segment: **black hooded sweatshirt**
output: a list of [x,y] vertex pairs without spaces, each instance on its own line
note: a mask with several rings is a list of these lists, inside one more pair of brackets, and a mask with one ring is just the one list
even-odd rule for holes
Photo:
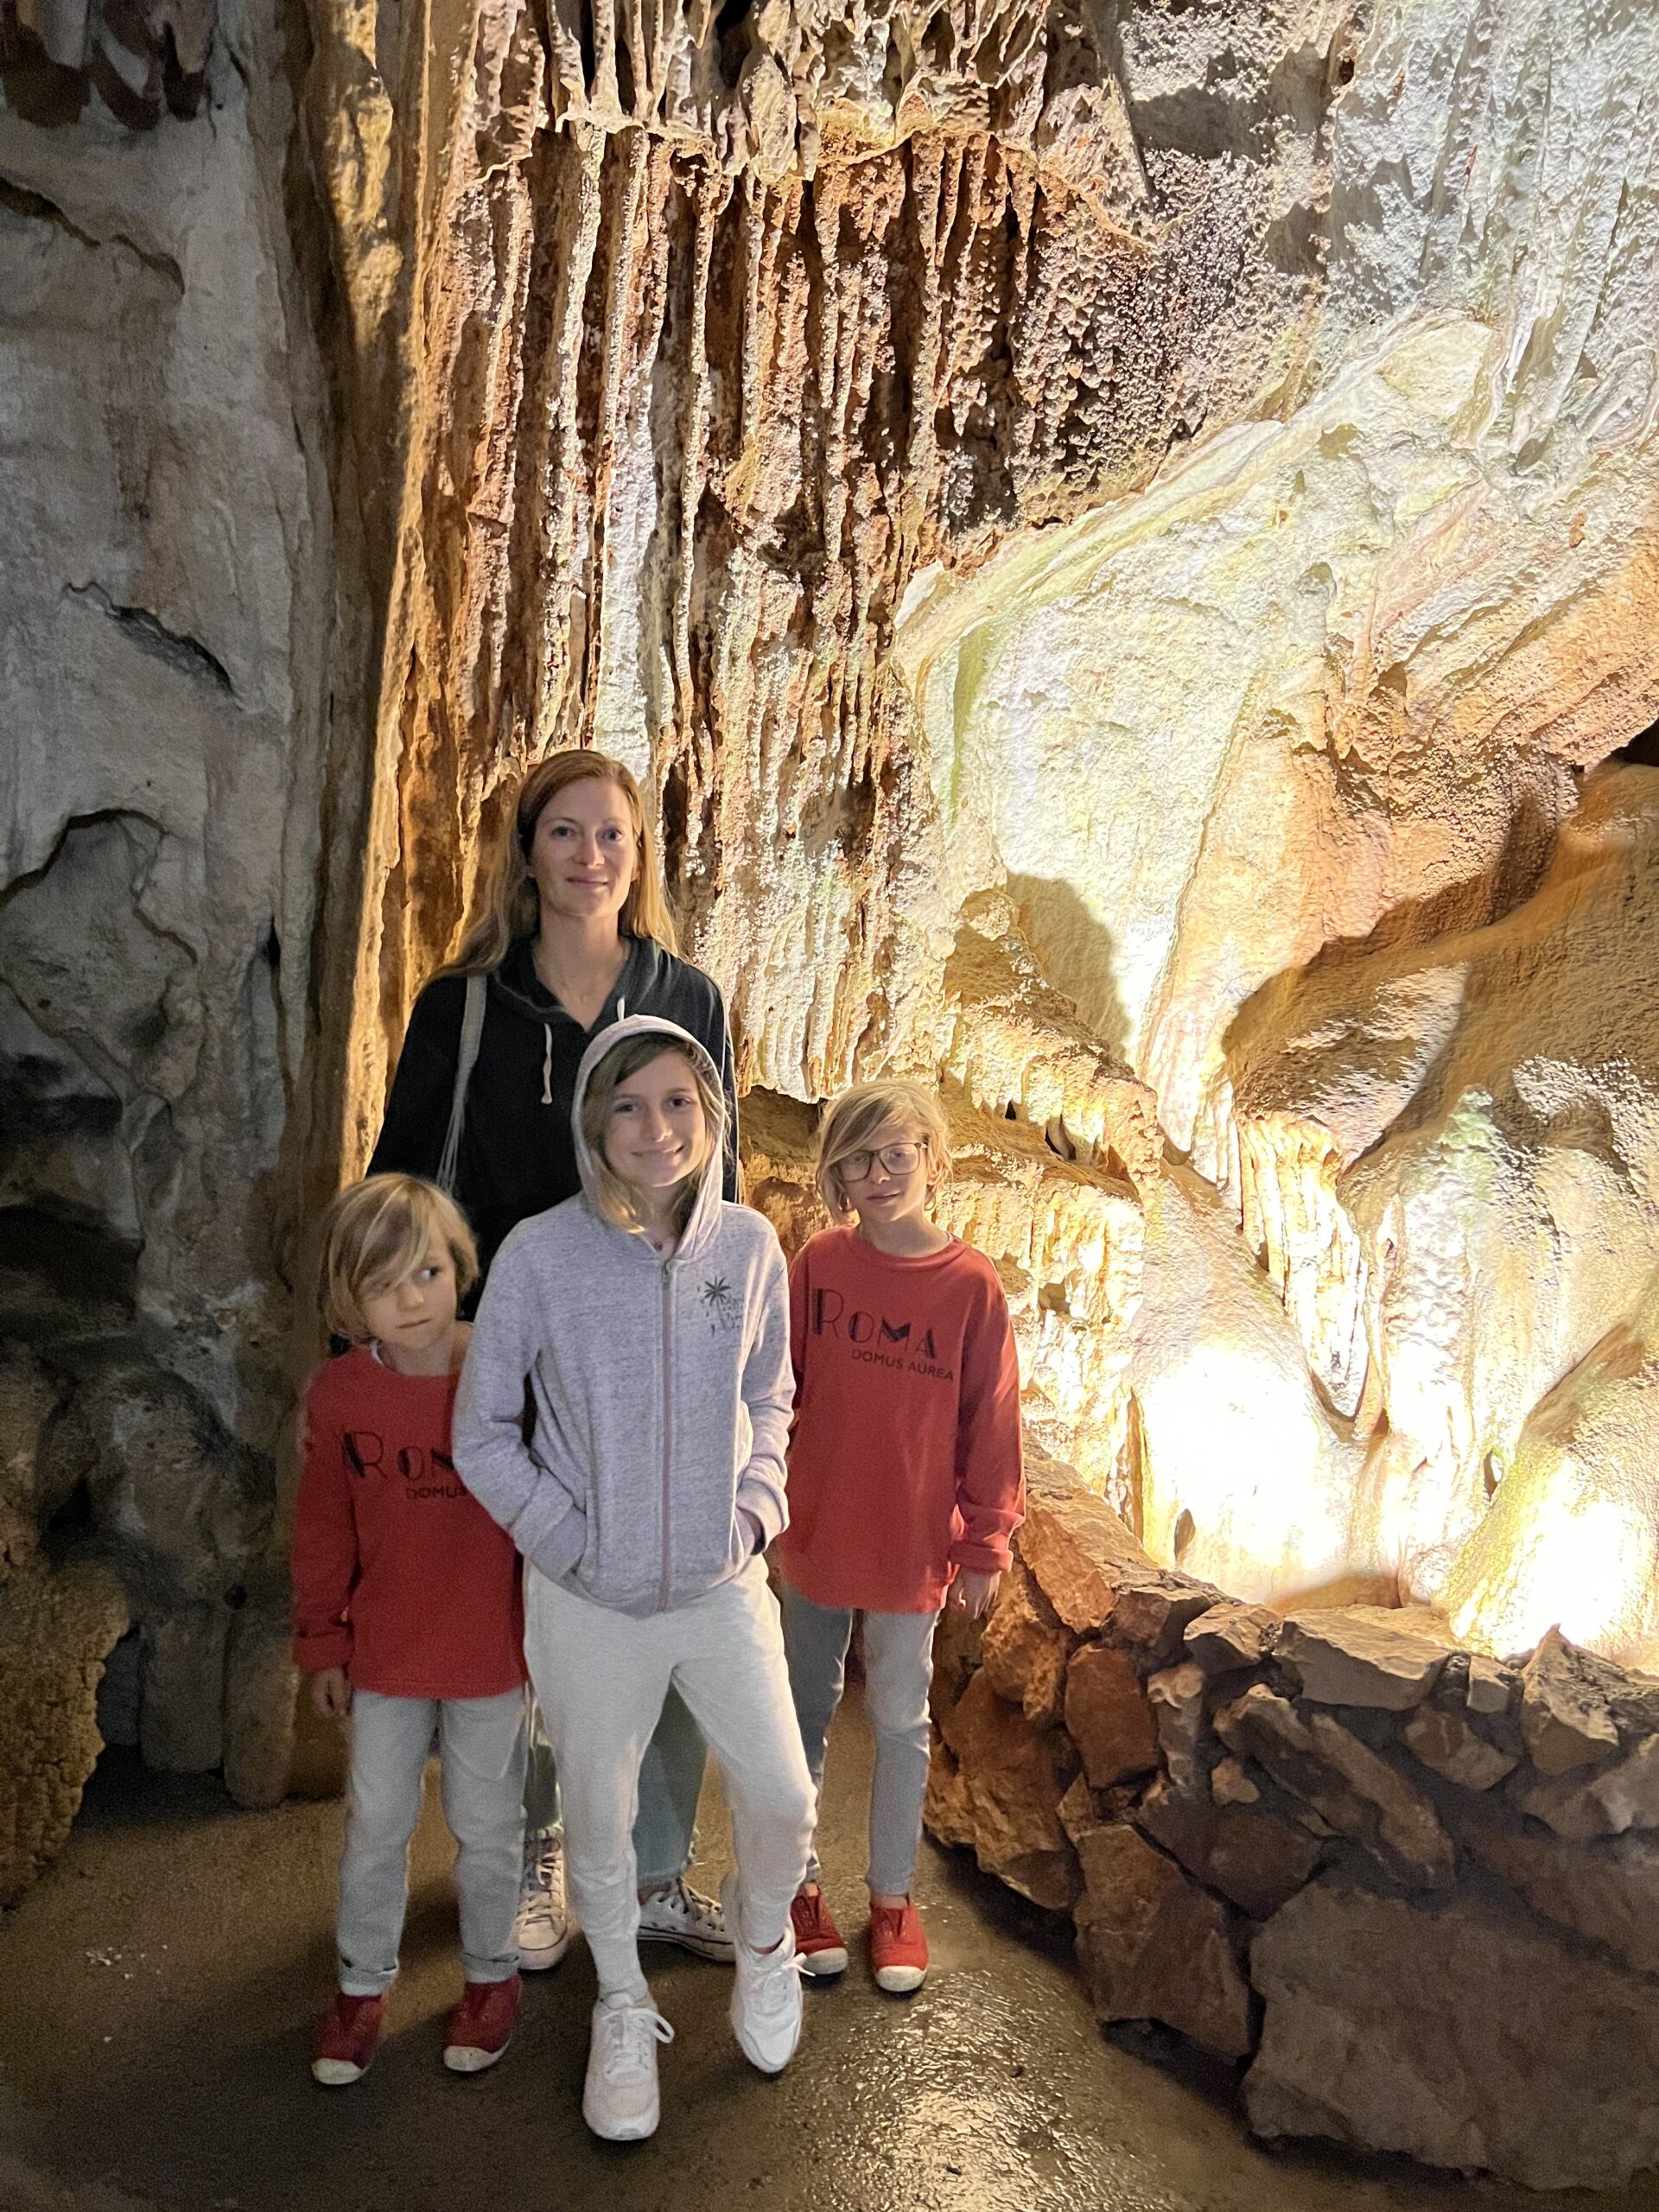
[[[575,1196],[580,1189],[571,1121],[577,1068],[590,1039],[625,1014],[653,1014],[672,1020],[700,1039],[721,1071],[728,1112],[723,1195],[736,1198],[736,1109],[731,1046],[721,994],[709,976],[646,938],[629,938],[623,969],[593,1027],[585,1031],[539,980],[527,938],[515,940],[500,966],[490,975],[479,1052],[469,1084],[454,1194],[477,1237],[482,1281],[504,1236],[522,1220]],[[443,976],[425,987],[413,1009],[369,1173],[398,1172],[434,1178],[441,1161],[451,1110],[466,993],[466,978]]]

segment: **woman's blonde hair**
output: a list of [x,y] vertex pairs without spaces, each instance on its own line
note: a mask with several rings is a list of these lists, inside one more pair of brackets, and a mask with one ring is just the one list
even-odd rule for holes
[[658,1058],[671,1054],[683,1059],[690,1069],[703,1113],[709,1147],[695,1173],[687,1176],[678,1190],[671,1218],[676,1236],[683,1233],[696,1202],[701,1178],[711,1154],[717,1157],[724,1140],[725,1099],[718,1080],[712,1076],[703,1057],[660,1033],[636,1033],[620,1040],[600,1058],[590,1073],[582,1105],[582,1133],[593,1164],[595,1203],[607,1220],[633,1233],[642,1231],[645,1224],[634,1202],[632,1186],[611,1167],[604,1146],[615,1093],[622,1084]]
[[634,875],[618,920],[623,936],[647,938],[677,954],[677,936],[664,887],[654,835],[636,779],[623,763],[599,751],[573,747],[555,753],[531,769],[523,779],[493,861],[480,872],[479,909],[445,974],[488,973],[500,965],[514,939],[535,934],[539,920],[539,898],[528,863],[537,823],[545,806],[560,792],[585,779],[615,784],[627,803],[636,836]]
[[947,1119],[937,1095],[919,1084],[901,1079],[861,1083],[842,1093],[827,1108],[819,1131],[815,1179],[819,1196],[833,1217],[840,1218],[854,1210],[838,1173],[839,1164],[854,1153],[876,1150],[882,1132],[899,1125],[914,1130],[925,1142],[930,1160],[938,1171],[937,1181],[948,1179],[952,1161]]
[[473,1234],[455,1202],[430,1182],[402,1173],[380,1173],[365,1178],[339,1192],[325,1214],[320,1287],[323,1315],[330,1332],[360,1344],[371,1336],[363,1313],[363,1300],[398,1281],[439,1246],[446,1248],[454,1267],[458,1295],[466,1293],[478,1275],[477,1251]]

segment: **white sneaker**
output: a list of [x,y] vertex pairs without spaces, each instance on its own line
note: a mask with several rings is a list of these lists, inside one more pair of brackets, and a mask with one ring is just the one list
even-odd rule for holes
[[656,2045],[673,2041],[674,2028],[651,2006],[625,1993],[601,1999],[593,2008],[590,2047],[582,2102],[583,2119],[593,2133],[607,2140],[628,2141],[647,2139],[658,2128],[660,2113]]
[[[759,1954],[741,1940],[734,1944],[736,1977],[730,2009],[733,2027],[741,2050],[758,2069],[770,2075],[780,2073],[794,2055],[801,2035],[803,1999],[799,1965],[791,1925],[786,1921],[782,1939],[774,1950]],[[721,1890],[727,1927],[741,1932],[735,1877],[728,1877]]]
[[520,1970],[532,1973],[553,1967],[566,1955],[575,1931],[567,1904],[562,1838],[556,1836],[526,1839],[519,1901],[514,1930]]
[[732,1964],[734,1946],[720,1904],[691,1889],[682,1877],[641,1904],[638,1941],[672,1943],[699,1956],[723,1964]]

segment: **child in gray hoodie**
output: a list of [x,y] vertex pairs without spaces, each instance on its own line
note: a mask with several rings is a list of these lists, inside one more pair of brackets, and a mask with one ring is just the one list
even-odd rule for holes
[[721,1770],[738,1864],[724,1899],[737,1950],[732,2018],[741,2048],[762,2072],[780,2072],[798,2042],[802,2004],[789,1907],[804,1875],[817,1808],[791,1699],[779,1616],[760,1554],[785,1525],[785,1458],[793,1394],[785,1264],[765,1217],[721,1198],[723,1098],[719,1071],[701,1043],[669,1020],[636,1016],[613,1024],[588,1046],[578,1072],[572,1116],[582,1195],[519,1224],[499,1248],[477,1317],[454,1413],[454,1451],[461,1478],[526,1557],[526,1658],[558,1764],[563,1793],[569,1880],[600,1982],[582,2105],[588,2126],[610,2140],[645,2138],[658,2123],[656,2044],[672,2040],[639,1967],[633,1827],[641,1760],[671,1684],[697,1721]]

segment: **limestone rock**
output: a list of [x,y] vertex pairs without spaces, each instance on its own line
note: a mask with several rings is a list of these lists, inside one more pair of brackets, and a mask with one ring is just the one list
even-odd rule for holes
[[1315,1710],[1305,1721],[1294,1707],[1261,1684],[1216,1714],[1216,1730],[1232,1750],[1255,1757],[1282,1787],[1303,1801],[1333,1829],[1361,1844],[1385,1871],[1408,1887],[1439,1888],[1450,1885],[1455,1870],[1452,1846],[1433,1807],[1401,1774],[1330,1715]]
[[225,1673],[223,1735],[225,1787],[237,1804],[260,1808],[278,1803],[288,1790],[294,1750],[297,1680],[291,1656],[292,1632],[284,1605],[251,1604],[232,1617]]
[[1213,1802],[1219,1806],[1253,1805],[1260,1802],[1261,1792],[1246,1771],[1241,1760],[1229,1754],[1218,1761],[1210,1775],[1210,1787]]
[[11,1905],[56,1855],[67,1834],[102,1744],[96,1726],[96,1694],[104,1660],[128,1625],[126,1602],[114,1578],[104,1567],[87,1562],[55,1573],[37,1554],[19,1564],[0,1589],[0,1777],[3,1777],[6,1818],[0,1824],[0,1905]]
[[1414,1713],[1401,1730],[1402,1738],[1417,1758],[1434,1771],[1464,1789],[1483,1792],[1503,1779],[1518,1764],[1515,1758],[1487,1742],[1456,1714],[1426,1705]]
[[1079,1956],[1096,2012],[1105,2020],[1156,2018],[1224,2058],[1242,2058],[1253,2046],[1253,2028],[1249,1989],[1232,1948],[1225,1908],[1192,1883],[1174,1862],[1153,1848],[1130,1827],[1120,1824],[1096,1827],[1082,1838],[1079,1849],[1086,1888],[1077,1907]]
[[1461,1896],[1431,1911],[1325,1878],[1292,1899],[1254,1941],[1251,1975],[1267,2005],[1260,2047],[1244,2086],[1250,2125],[1263,2135],[1324,2135],[1457,2169],[1484,2168],[1535,2189],[1615,2188],[1659,2158],[1659,2020],[1646,1980],[1579,1953],[1541,1927]]
[[1648,1974],[1659,1974],[1659,1840],[1648,1834],[1627,1834],[1586,1849],[1536,1833],[1483,1821],[1468,1830],[1467,1840],[1478,1858],[1511,1885],[1535,1911],[1601,1946],[1627,1965]]
[[1304,1695],[1322,1704],[1360,1706],[1403,1712],[1421,1703],[1433,1688],[1446,1662],[1446,1649],[1360,1608],[1294,1612],[1286,1618],[1275,1647],[1275,1656],[1295,1671]]
[[1471,1654],[1465,1700],[1471,1713],[1491,1715],[1507,1713],[1510,1707],[1517,1679],[1513,1671],[1494,1660],[1479,1654]]
[[1580,1770],[1540,1779],[1522,1772],[1511,1786],[1514,1801],[1522,1810],[1545,1822],[1559,1835],[1579,1842],[1631,1829],[1659,1827],[1659,1738],[1649,1738],[1624,1759],[1588,1778]]
[[984,1618],[970,1620],[959,1608],[944,1607],[936,1627],[933,1649],[933,1671],[930,1691],[930,1705],[934,1720],[939,1724],[960,1697],[978,1666],[986,1628]]
[[1066,1909],[1076,1897],[1078,1877],[1075,1853],[1058,1812],[1074,1771],[1064,1736],[1035,1731],[1019,1707],[997,1697],[982,1669],[947,1718],[942,1731],[951,1760],[939,1763],[938,1785],[930,1778],[928,1822],[943,1840],[971,1845],[982,1866],[1035,1903],[1054,1909]]
[[1281,1626],[1280,1617],[1265,1607],[1229,1601],[1212,1606],[1188,1624],[1183,1638],[1187,1653],[1211,1676],[1255,1667],[1272,1651]]
[[1543,1637],[1522,1671],[1520,1715],[1521,1732],[1533,1764],[1545,1776],[1558,1776],[1602,1759],[1618,1748],[1619,1736],[1595,1671],[1583,1663],[1582,1656],[1553,1628]]
[[41,1444],[46,1424],[60,1402],[63,1389],[27,1344],[8,1339],[0,1343],[0,1512],[9,1508],[30,1521],[47,1517],[65,1502],[67,1493],[60,1486],[42,1487]]
[[146,1764],[160,1770],[184,1774],[203,1773],[219,1768],[224,1758],[223,1716],[226,1647],[232,1615],[223,1605],[195,1605],[158,1623],[146,1623],[142,1630],[139,1745]]
[[1172,1573],[1125,1576],[1111,1615],[1110,1630],[1115,1641],[1128,1645],[1154,1661],[1166,1661],[1179,1652],[1186,1627],[1212,1606],[1218,1593],[1207,1586]]
[[981,1647],[982,1662],[993,1688],[1002,1698],[1021,1704],[1028,1719],[1039,1729],[1058,1723],[1064,1699],[1066,1665],[1077,1639],[1060,1622],[1023,1561],[1017,1557],[999,1586],[996,1600],[985,1624]]
[[1319,1841],[1289,1827],[1268,1812],[1212,1802],[1208,1795],[1185,1795],[1161,1777],[1142,1799],[1133,1815],[1135,1823],[1208,1887],[1217,1890],[1253,1919],[1266,1920],[1309,1880],[1324,1854]]
[[1195,1662],[1188,1661],[1149,1676],[1146,1686],[1166,1766],[1176,1789],[1185,1791],[1202,1786],[1204,1778],[1198,1754],[1205,1731],[1205,1676]]
[[1116,1514],[1106,1504],[1080,1491],[1066,1495],[1031,1496],[1018,1541],[1020,1555],[1062,1623],[1078,1636],[1096,1634],[1112,1615],[1125,1569],[1149,1569],[1152,1561]]
[[1065,1700],[1065,1726],[1078,1751],[1090,1786],[1100,1790],[1157,1765],[1160,1740],[1153,1711],[1138,1673],[1128,1656],[1111,1646],[1090,1642],[1073,1653],[1067,1671]]

